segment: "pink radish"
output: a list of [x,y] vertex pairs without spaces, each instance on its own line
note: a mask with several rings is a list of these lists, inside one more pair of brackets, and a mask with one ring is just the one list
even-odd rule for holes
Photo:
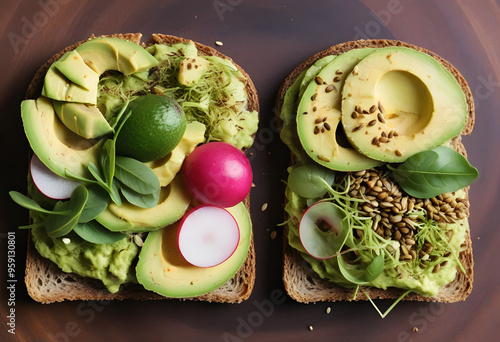
[[243,152],[230,144],[223,142],[210,142],[195,148],[191,154],[186,157],[182,170],[186,184],[189,190],[195,198],[204,203],[211,204],[223,207],[231,207],[242,201],[249,193],[251,188],[253,175],[250,163]]
[[70,198],[73,191],[77,186],[81,185],[81,182],[64,178],[54,173],[44,164],[40,160],[36,154],[32,155],[30,166],[31,177],[35,185],[41,193],[50,198],[60,200]]
[[235,219],[226,209],[211,205],[201,205],[189,211],[180,222],[177,237],[178,249],[187,262],[195,266],[206,268],[216,266],[227,260],[234,252],[239,244],[240,234],[239,228]]
[[326,201],[320,201],[310,206],[303,214],[299,226],[299,237],[302,245],[308,254],[317,259],[327,259],[336,256],[344,244],[346,239],[349,228],[345,226],[344,218],[346,214],[336,204]]

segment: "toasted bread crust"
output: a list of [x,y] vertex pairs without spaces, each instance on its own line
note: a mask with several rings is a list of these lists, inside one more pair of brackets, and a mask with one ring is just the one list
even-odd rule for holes
[[[25,277],[25,281],[28,293],[34,300],[43,303],[49,303],[67,300],[122,300],[126,299],[141,300],[156,300],[168,298],[147,290],[139,284],[124,284],[117,293],[110,293],[101,281],[71,273],[65,273],[52,262],[38,254],[30,235],[28,242]],[[251,242],[247,256],[243,264],[233,278],[217,289],[209,293],[200,296],[189,298],[181,298],[185,300],[192,300],[225,303],[239,303],[249,298],[255,282],[255,248],[252,234]],[[65,53],[74,49],[93,37],[76,43],[64,49],[53,56],[38,70],[31,82],[25,95],[25,99],[35,99],[40,95],[46,73],[51,64],[57,60]],[[142,34],[137,33],[105,35],[107,37],[113,37],[128,40],[143,46],[148,46],[152,44],[170,44],[189,41],[188,39],[155,33],[147,44],[141,42]],[[246,89],[248,96],[247,110],[259,112],[259,105],[257,91],[248,74],[238,65],[233,62],[247,80]],[[201,55],[221,57],[232,61],[229,57],[208,46],[194,42]],[[250,214],[250,200],[249,195],[244,201],[246,209]]]
[[[392,299],[400,297],[405,291],[400,289],[392,288],[385,290],[372,287],[361,287],[354,300],[354,289],[347,289],[320,277],[301,256],[299,252],[288,244],[288,228],[285,224],[283,238],[283,251],[284,255],[283,270],[283,279],[286,290],[290,297],[299,302],[308,303],[327,301],[338,301],[367,300],[365,292],[373,299]],[[299,74],[319,59],[329,55],[337,55],[356,48],[380,48],[390,46],[401,46],[411,48],[428,54],[437,60],[451,72],[460,85],[465,95],[469,111],[468,120],[461,134],[453,139],[450,146],[467,157],[465,148],[461,141],[461,135],[471,134],[474,125],[475,115],[475,108],[472,93],[466,81],[457,69],[450,63],[438,55],[421,47],[395,40],[375,39],[373,40],[362,40],[343,43],[333,46],[310,57],[295,68],[284,80],[278,92],[276,102],[276,116],[277,126],[281,127],[280,115],[284,97],[287,91]],[[423,296],[416,293],[409,293],[403,300],[438,302],[455,302],[465,300],[472,291],[473,279],[473,265],[472,244],[469,230],[466,235],[464,250],[459,256],[459,260],[466,272],[458,271],[455,279],[447,285],[442,287],[437,295],[430,297]],[[468,187],[465,192],[468,199]]]
[[[45,304],[70,300],[122,300],[126,299],[139,300],[159,300],[168,298],[145,289],[141,284],[130,283],[123,284],[118,292],[112,293],[108,291],[101,281],[76,274],[63,272],[58,266],[38,253],[30,236],[28,243],[25,277],[25,281],[28,293],[34,300]],[[255,249],[252,235],[251,244],[245,261],[233,278],[217,289],[204,295],[188,298],[182,300],[192,300],[225,303],[239,303],[247,299],[252,292],[255,280]],[[247,196],[244,203],[246,208],[250,212],[250,200]]]

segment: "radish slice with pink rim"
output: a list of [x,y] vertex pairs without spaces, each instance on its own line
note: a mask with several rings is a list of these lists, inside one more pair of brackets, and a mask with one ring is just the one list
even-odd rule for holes
[[323,201],[312,205],[303,213],[299,226],[299,237],[302,245],[308,254],[317,259],[326,259],[334,257],[339,253],[347,238],[348,228],[344,219],[345,213],[338,206],[331,202]]
[[232,215],[224,208],[212,205],[202,205],[193,209],[185,214],[179,225],[177,240],[179,250],[181,254],[187,262],[195,266],[206,268],[216,266],[227,260],[235,251],[239,243],[240,235],[238,224]]
[[73,191],[77,186],[81,185],[81,182],[64,178],[54,173],[44,164],[40,160],[36,154],[33,154],[30,165],[30,169],[31,177],[35,185],[41,193],[50,198],[61,200],[70,198]]

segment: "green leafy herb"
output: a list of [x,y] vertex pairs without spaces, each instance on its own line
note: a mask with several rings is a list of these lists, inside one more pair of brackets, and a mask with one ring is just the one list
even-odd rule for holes
[[287,183],[292,191],[302,197],[309,198],[319,198],[324,195],[329,187],[333,184],[335,177],[335,172],[319,165],[311,164],[304,164],[306,165],[301,165],[291,170],[288,177]]
[[[132,112],[130,109],[126,111],[125,111],[128,107],[128,105],[129,101],[127,101],[123,107],[121,111],[117,117],[116,125],[115,126],[118,125],[118,126],[115,131],[115,133],[113,139],[116,143],[116,141],[121,130],[125,123],[128,119],[131,116]],[[120,122],[120,118],[123,116],[121,115],[125,115],[121,121]],[[114,126],[112,127],[115,128]]]
[[94,219],[102,212],[106,209],[110,202],[110,197],[108,193],[100,186],[96,184],[91,184],[86,186],[88,193],[88,199],[83,209],[79,219],[79,223],[83,223],[88,222]]
[[367,284],[379,277],[382,273],[384,269],[384,257],[381,253],[373,259],[368,265],[358,262],[355,264],[351,264],[345,261],[341,256],[337,257],[339,268],[342,274],[346,279],[352,283],[360,285]]
[[103,171],[104,175],[104,179],[109,187],[111,186],[115,171],[115,160],[116,156],[115,149],[116,151],[115,145],[115,141],[111,139],[107,139],[101,149],[100,154],[100,165]]
[[111,199],[116,205],[121,206],[122,202],[122,200],[120,196],[120,187],[118,182],[115,178],[112,183],[112,186],[109,192]]
[[40,205],[30,198],[16,191],[10,191],[9,194],[13,201],[19,205],[27,209],[47,214],[58,215],[66,215],[71,212],[68,210],[48,210],[41,207]]
[[66,168],[65,171],[65,175],[67,178],[77,180],[86,183],[93,183],[98,184],[98,182],[94,179],[81,176],[77,174]]
[[54,211],[69,211],[69,214],[65,215],[48,215],[45,221],[45,228],[49,237],[55,238],[63,236],[71,232],[78,221],[88,198],[88,192],[84,185],[79,185],[73,192],[69,201],[58,201],[54,207]]
[[455,191],[459,190],[467,186],[475,180],[478,176],[478,170],[471,166],[465,157],[451,148],[441,146],[433,150],[418,153],[410,157],[396,168],[389,165],[387,166],[393,173],[395,179],[400,186],[410,195],[419,198],[431,198],[443,193]]
[[160,183],[158,178],[154,172],[146,165],[137,160],[128,157],[118,156],[116,158],[116,164],[115,177],[126,186],[140,194],[151,194],[160,190]]
[[102,175],[100,170],[97,165],[91,162],[88,162],[87,165],[88,170],[89,170],[92,175],[97,181],[100,184],[105,188],[108,189],[107,183],[104,179],[103,175]]
[[120,188],[121,192],[127,201],[136,206],[143,208],[151,208],[155,207],[158,203],[160,191],[160,188],[156,191],[150,194],[142,194],[135,191],[124,185],[121,185]]
[[110,231],[95,220],[84,223],[80,223],[76,224],[73,231],[83,239],[89,242],[97,244],[112,243],[125,239],[127,235],[119,232],[112,232]]
[[[115,137],[117,134],[117,127],[118,127],[118,132],[119,130],[130,114],[131,113],[127,113],[126,117],[121,124],[120,122],[121,118],[127,110],[130,99],[127,99],[122,107],[120,111],[114,118],[114,122],[112,125],[112,127],[115,131]],[[118,126],[120,124],[120,128]]]

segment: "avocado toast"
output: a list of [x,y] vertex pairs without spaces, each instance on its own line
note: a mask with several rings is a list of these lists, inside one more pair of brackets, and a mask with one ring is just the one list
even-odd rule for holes
[[[30,231],[25,282],[31,298],[43,303],[67,300],[142,299],[176,298],[235,303],[245,300],[252,291],[255,275],[255,266],[249,195],[233,207],[227,208],[239,225],[240,238],[236,251],[224,262],[214,267],[199,268],[177,258],[166,260],[167,235],[171,237],[184,215],[199,204],[186,186],[181,170],[184,160],[198,145],[222,140],[240,152],[251,145],[257,128],[259,107],[256,90],[249,76],[229,58],[212,48],[183,38],[159,34],[154,34],[148,44],[141,43],[141,34],[118,34],[113,36],[94,37],[71,46],[58,53],[39,69],[30,85],[21,109],[26,134],[34,152],[48,169],[62,177],[80,182],[70,199],[56,200],[44,195],[33,182],[31,174],[28,180],[28,195],[37,205],[30,212]],[[135,101],[148,96],[165,100],[175,109],[165,111],[179,124],[164,137],[173,140],[166,155],[137,160],[163,141],[163,137],[138,152],[134,157],[120,157],[121,151],[135,149],[145,139],[139,139],[133,143],[124,138],[133,137],[140,128],[131,124],[127,133],[127,121],[134,115],[133,104],[142,111]],[[56,224],[52,230],[47,228],[57,215],[57,207],[74,201],[78,190],[87,200],[80,213],[68,221],[77,219],[77,223]],[[122,174],[134,165],[140,167],[134,182]],[[177,248],[175,242],[169,241],[169,250]],[[155,190],[144,190],[148,185],[155,184]],[[142,253],[145,261],[136,269]],[[120,139],[125,141],[124,149],[120,147]],[[154,281],[143,280],[155,276]],[[127,165],[131,158],[137,161]]]
[[[278,93],[276,105],[281,138],[291,151],[291,161],[286,188],[283,279],[288,294],[298,302],[340,301],[384,299],[454,302],[464,300],[472,291],[473,275],[472,247],[467,219],[469,211],[468,186],[477,176],[477,171],[467,163],[465,149],[461,142],[461,135],[470,134],[474,123],[474,105],[471,92],[465,80],[449,62],[427,50],[404,42],[389,40],[360,40],[336,45],[309,58],[292,71],[284,81]],[[458,180],[455,185],[441,186],[448,182],[438,174],[452,171]],[[419,173],[418,178],[412,178],[411,173]],[[419,177],[428,172],[434,176]]]

